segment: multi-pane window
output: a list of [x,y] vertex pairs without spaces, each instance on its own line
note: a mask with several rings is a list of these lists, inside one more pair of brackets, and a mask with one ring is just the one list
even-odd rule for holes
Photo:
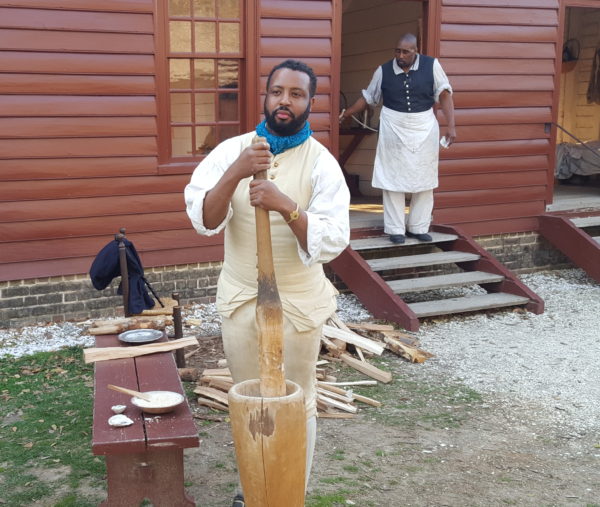
[[169,10],[169,39],[168,48],[171,157],[176,158],[197,157],[207,153],[223,140],[240,133],[240,77],[242,50],[241,43],[241,0],[168,0]]

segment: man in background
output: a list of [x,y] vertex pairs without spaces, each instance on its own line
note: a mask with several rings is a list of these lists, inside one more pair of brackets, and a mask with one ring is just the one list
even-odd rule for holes
[[[452,89],[446,75],[437,59],[418,53],[416,36],[406,33],[399,41],[395,50],[395,58],[383,64],[377,68],[367,89],[362,91],[362,96],[349,108],[340,114],[341,121],[383,101],[380,117],[379,135],[372,182],[373,187],[382,189],[384,213],[384,231],[393,243],[400,244],[405,243],[405,237],[411,237],[423,241],[432,241],[428,233],[433,209],[433,189],[438,186],[439,145],[449,147],[456,138]],[[445,136],[439,140],[439,126],[433,108],[434,103],[440,103],[447,122]],[[405,193],[412,194],[409,214],[405,221]]]

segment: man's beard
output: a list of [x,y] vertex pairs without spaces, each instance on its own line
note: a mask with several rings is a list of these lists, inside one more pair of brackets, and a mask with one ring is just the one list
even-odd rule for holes
[[[310,104],[300,116],[296,117],[293,114],[289,109],[282,107],[275,109],[272,114],[269,114],[264,103],[264,113],[267,125],[270,131],[279,136],[288,136],[298,133],[304,125],[310,113]],[[281,123],[276,120],[275,116],[278,110],[286,110],[291,116],[291,120],[285,123]]]

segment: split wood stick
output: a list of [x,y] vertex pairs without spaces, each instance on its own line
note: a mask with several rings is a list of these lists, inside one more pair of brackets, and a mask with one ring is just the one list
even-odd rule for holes
[[207,383],[208,386],[211,387],[221,390],[227,393],[232,386],[234,385],[233,381],[229,381],[218,379],[212,379],[214,380],[209,380]]
[[378,384],[377,380],[365,380],[361,381],[356,381],[336,382],[324,381],[320,381],[319,384],[334,386],[373,386]]
[[393,331],[394,327],[391,325],[387,325],[362,322],[364,323],[346,323],[347,326],[353,329],[360,329],[370,331]]
[[388,336],[384,336],[384,341],[390,350],[414,363],[421,363],[434,356],[433,354],[418,348],[403,343]]
[[332,406],[340,410],[351,413],[356,413],[358,410],[358,408],[352,405],[337,400],[319,393],[318,393],[316,398],[330,406]]
[[233,382],[232,378],[231,376],[223,375],[202,375],[200,378],[201,381],[206,381],[217,380],[227,382]]
[[197,401],[198,404],[204,406],[215,409],[223,411],[228,412],[228,407],[212,400],[204,398],[198,398]]
[[216,369],[204,369],[202,373],[202,377],[207,376],[231,376],[231,372],[230,372],[229,368],[218,368]]
[[391,373],[382,370],[366,362],[363,362],[353,357],[348,354],[344,353],[340,357],[345,363],[357,370],[371,377],[384,383],[389,383],[392,379]]
[[321,412],[317,414],[318,419],[319,418],[341,419],[343,419],[356,418],[356,414],[348,413],[333,413]]
[[317,386],[320,388],[325,389],[334,393],[345,396],[351,396],[351,393],[339,387],[329,384],[325,382],[317,382]]
[[187,352],[184,357],[187,359],[191,357],[197,353],[200,349],[200,347],[197,347],[191,351]]
[[416,336],[395,330],[391,331],[386,331],[382,332],[383,335],[388,336],[408,344],[411,345],[415,345],[418,341]]
[[321,340],[325,347],[328,351],[330,355],[335,357],[339,357],[343,351],[341,348],[328,338],[323,335],[322,337],[321,335]]
[[366,360],[362,350],[360,347],[355,346],[355,349],[358,356],[361,361],[366,362]]
[[374,341],[357,334],[357,333],[347,331],[325,324],[323,327],[323,334],[329,338],[336,338],[378,355],[381,355],[385,349],[384,346]]
[[319,360],[318,362],[317,360],[316,366],[321,366],[329,363],[329,361],[325,360]]
[[228,406],[229,402],[228,399],[227,394],[217,389],[209,387],[200,386],[195,388],[193,392],[203,397],[207,398],[212,399],[224,405]]
[[352,393],[354,400],[360,402],[376,407],[378,407],[382,405],[383,404],[379,401],[356,393]]
[[152,343],[130,347],[115,347],[93,348],[84,349],[84,362],[88,363],[106,360],[136,357],[154,353],[171,351],[193,345],[198,345],[197,339],[193,337],[188,337],[166,342]]
[[93,320],[91,324],[92,327],[101,327],[109,325],[115,325],[126,324],[136,322],[146,322],[163,321],[168,320],[172,322],[172,319],[167,319],[163,316],[138,316],[136,317],[130,317],[113,319],[99,320]]
[[323,388],[317,387],[317,393],[318,393],[326,397],[335,399],[342,402],[350,404],[354,401],[352,397],[345,395],[344,395],[329,391]]
[[353,401],[357,401],[377,407],[381,406],[381,402],[377,400],[358,394],[352,391],[348,391],[332,385],[322,382],[318,382],[319,388],[329,390],[334,393],[352,398]]

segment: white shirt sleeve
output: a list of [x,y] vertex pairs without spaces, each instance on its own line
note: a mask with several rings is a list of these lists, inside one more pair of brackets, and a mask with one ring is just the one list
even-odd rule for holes
[[205,196],[217,183],[221,177],[229,167],[237,158],[241,151],[241,144],[238,136],[224,141],[215,147],[199,164],[194,171],[189,184],[185,187],[184,194],[187,213],[195,230],[202,235],[211,236],[220,233],[229,221],[233,212],[230,204],[226,218],[214,229],[206,228],[203,221],[203,208]]
[[381,100],[382,96],[381,90],[382,74],[382,69],[380,65],[375,71],[373,75],[372,79],[367,88],[362,90],[362,95],[369,105],[374,106],[378,104]]
[[438,103],[440,94],[444,90],[448,90],[452,95],[453,91],[448,79],[437,58],[435,58],[433,63],[434,85],[434,98],[436,103]]
[[308,252],[304,251],[298,242],[298,253],[303,263],[308,266],[317,263],[325,263],[333,259],[343,251],[349,243],[350,233],[349,216],[350,194],[338,163],[330,152],[324,150],[317,160],[311,176],[313,191],[308,207],[305,211],[308,219],[307,242]]

